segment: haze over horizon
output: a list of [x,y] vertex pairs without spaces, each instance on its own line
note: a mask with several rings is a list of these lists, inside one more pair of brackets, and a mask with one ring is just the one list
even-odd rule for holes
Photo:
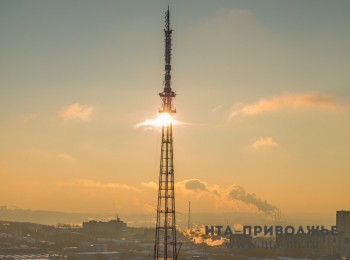
[[[75,213],[56,211],[35,210],[27,209],[13,209],[9,207],[2,206],[0,209],[0,221],[19,222],[27,222],[48,225],[70,224],[77,225],[82,225],[82,223],[93,220],[98,221],[109,221],[118,218],[130,227],[154,227],[156,220],[155,212],[131,213],[132,212],[119,214],[118,212],[98,213],[91,213],[85,212]],[[191,212],[191,225],[193,229],[203,228],[204,226],[217,225],[229,226],[233,227],[249,225],[275,226],[279,225],[284,226],[293,225],[297,227],[301,225],[305,228],[308,226],[316,226],[328,228],[335,225],[335,213],[331,214],[300,214],[296,213],[283,216],[277,221],[261,213],[236,211],[234,212],[209,212]],[[177,211],[177,229],[188,229],[188,212]]]
[[[188,200],[193,204],[192,212],[255,212],[270,217],[279,208],[285,216],[325,214],[332,217],[336,210],[350,209],[350,202],[345,193],[350,183],[350,70],[350,15],[350,2],[338,0],[287,1],[267,0],[236,1],[182,0],[169,1],[173,36],[172,87],[177,94],[174,102],[176,109],[174,135],[176,206],[178,211],[187,212]],[[157,94],[163,89],[164,15],[168,1],[71,1],[15,0],[0,2],[0,72],[0,139],[0,204],[27,209],[72,212],[107,213],[116,211],[126,214],[155,212],[160,152],[160,132],[153,122],[161,102]]]

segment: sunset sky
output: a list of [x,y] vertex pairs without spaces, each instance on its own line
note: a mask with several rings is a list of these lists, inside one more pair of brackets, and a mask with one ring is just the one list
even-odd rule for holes
[[266,207],[281,209],[284,214],[335,214],[335,210],[349,210],[350,166],[350,0],[302,0],[285,1],[273,0],[146,0],[111,1],[69,0],[52,1],[40,0],[0,0],[0,204],[15,208],[83,212],[108,213],[153,212],[156,204],[160,151],[160,128],[143,122],[155,118],[161,103],[158,94],[163,89],[164,43],[164,12],[170,2],[173,39],[172,85],[177,94],[174,104],[177,110],[174,129],[176,204],[177,210],[185,212],[190,198],[193,212],[234,211],[265,213]]

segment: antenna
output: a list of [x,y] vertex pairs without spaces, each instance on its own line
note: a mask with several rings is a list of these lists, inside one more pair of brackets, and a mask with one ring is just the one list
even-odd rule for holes
[[119,220],[119,217],[116,209],[115,207],[115,212],[116,220]]
[[191,201],[189,201],[188,212],[188,228],[190,231],[192,227],[191,218]]

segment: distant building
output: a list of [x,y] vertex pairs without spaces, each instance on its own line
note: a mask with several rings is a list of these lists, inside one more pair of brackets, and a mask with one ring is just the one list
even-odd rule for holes
[[103,235],[113,236],[121,233],[126,227],[126,223],[120,220],[120,218],[115,219],[117,220],[111,220],[107,222],[99,221],[95,221],[83,222],[83,232],[90,234]]
[[345,257],[349,259],[350,255],[350,211],[346,211],[342,210],[343,211],[337,211],[336,214],[336,224],[338,233],[337,238],[337,252],[340,256],[341,257]]

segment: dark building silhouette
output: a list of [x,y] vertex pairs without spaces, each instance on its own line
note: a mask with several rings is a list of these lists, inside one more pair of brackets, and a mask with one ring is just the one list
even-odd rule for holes
[[342,210],[336,212],[336,224],[338,233],[337,238],[336,245],[337,243],[337,253],[338,253],[340,257],[346,257],[348,260],[350,256],[350,211],[346,211]]
[[115,219],[117,220],[111,220],[107,222],[99,221],[95,221],[83,222],[83,232],[87,233],[88,234],[92,234],[110,236],[114,236],[120,234],[126,227],[126,223],[120,220],[120,218]]

